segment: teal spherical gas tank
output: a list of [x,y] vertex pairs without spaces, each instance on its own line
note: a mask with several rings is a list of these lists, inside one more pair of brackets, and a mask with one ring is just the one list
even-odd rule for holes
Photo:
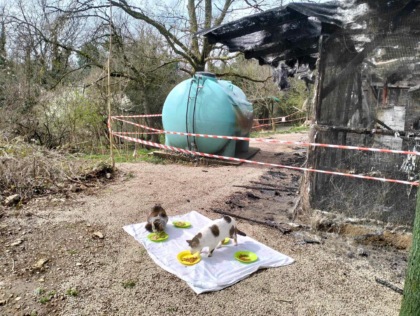
[[[203,72],[196,74],[191,78],[180,83],[169,93],[163,106],[162,117],[163,126],[166,131],[184,132],[198,134],[207,134],[229,136],[248,136],[252,126],[253,112],[252,105],[247,100],[242,90],[229,81],[219,80],[212,74]],[[166,134],[166,145],[201,152],[231,156],[235,156],[235,151],[248,151],[248,142],[230,140]]]

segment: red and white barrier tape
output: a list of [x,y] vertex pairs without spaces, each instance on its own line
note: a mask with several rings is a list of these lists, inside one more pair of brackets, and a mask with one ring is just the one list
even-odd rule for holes
[[289,169],[303,171],[322,173],[326,174],[343,176],[362,179],[379,181],[382,182],[387,182],[417,186],[420,184],[417,182],[412,182],[408,181],[391,179],[374,177],[369,176],[330,171],[320,170],[309,168],[297,167],[277,164],[260,162],[232,157],[228,157],[217,155],[199,152],[192,151],[171,146],[168,146],[148,141],[146,141],[131,137],[119,135],[112,133],[116,136],[128,140],[150,146],[188,154],[206,157],[239,162],[260,165],[272,167]]
[[284,117],[277,117],[275,118],[266,118],[254,119],[252,120],[256,122],[269,121],[279,119],[286,118]]
[[314,143],[298,142],[278,140],[273,139],[255,138],[244,137],[228,136],[215,135],[205,134],[196,134],[192,133],[178,132],[166,131],[153,128],[143,125],[128,121],[118,118],[115,119],[149,130],[158,131],[167,134],[201,137],[206,138],[227,139],[234,140],[251,141],[268,143],[275,144],[281,144],[301,146],[307,147],[311,146],[318,147],[322,147],[340,149],[356,150],[365,151],[377,152],[398,154],[413,155],[420,156],[420,152],[409,151],[395,150],[377,148],[363,147],[342,145],[328,144]]
[[[260,125],[252,126],[252,129],[256,129],[264,127],[270,127],[273,125],[271,124],[262,124]],[[273,123],[276,124],[278,123]]]
[[289,122],[300,121],[308,119],[306,117],[306,116],[304,117],[297,118],[295,119],[288,120],[285,122]]
[[301,121],[306,119],[306,117],[302,117],[300,118],[289,120],[281,120],[273,122],[273,123],[265,124],[258,125],[252,126],[252,130],[253,129],[266,126],[272,126],[273,124],[274,123],[274,124],[287,123],[297,121]]
[[144,132],[140,131],[138,132],[113,132],[114,134],[129,135],[134,135],[145,134],[149,135],[156,134],[164,134],[163,130],[162,132]]
[[267,121],[276,121],[280,122],[285,121],[287,117],[285,116],[281,117],[271,118],[258,119],[254,119],[252,120],[256,122]]
[[279,117],[281,118],[276,118],[274,119],[273,117],[272,122],[265,124],[266,125],[271,125],[271,123],[276,123],[287,122],[286,119],[286,117]]
[[287,118],[294,115],[298,113],[300,113],[303,111],[297,111],[295,112],[294,112],[286,116],[279,117],[269,118],[253,119],[255,121],[264,121],[268,120],[283,119]]
[[138,118],[155,117],[160,117],[163,115],[161,114],[147,114],[143,115],[132,115],[124,116],[126,115],[116,116],[111,116],[111,118]]

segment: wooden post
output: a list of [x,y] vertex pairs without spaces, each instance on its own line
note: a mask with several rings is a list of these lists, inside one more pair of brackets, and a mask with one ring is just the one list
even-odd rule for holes
[[[323,52],[324,44],[322,34],[319,39],[319,56],[316,67],[318,74],[317,73],[313,99],[312,97],[310,112],[309,116],[311,123],[309,134],[309,141],[315,143],[316,141],[315,137],[317,130],[316,131],[317,122],[320,117],[322,97],[321,96],[323,84],[325,68],[325,57]],[[303,178],[301,186],[302,202],[302,207],[303,211],[309,214],[312,212],[312,207],[311,203],[313,194],[312,191],[315,187],[317,173],[305,172]],[[315,147],[310,146],[308,149],[307,158],[307,166],[312,168],[316,166],[317,159],[315,153]]]
[[276,126],[275,121],[273,117],[274,117],[274,101],[270,99],[269,98],[269,102],[271,106],[271,114],[270,112],[271,119],[271,123],[272,131],[275,132],[276,130]]
[[110,154],[112,166],[113,170],[115,167],[115,162],[113,150],[113,136],[112,132],[111,111],[111,91],[110,84],[111,86],[110,79],[110,66],[112,47],[112,5],[111,1],[109,1],[110,5],[110,11],[109,32],[110,32],[109,39],[109,52],[107,64],[107,96],[108,118],[108,127],[109,131],[110,149]]
[[417,191],[417,199],[415,216],[413,228],[412,243],[408,265],[405,280],[402,303],[400,312],[400,316],[415,316],[420,315],[420,185]]
[[272,131],[276,131],[276,127],[275,120],[274,118],[271,118],[271,123]]

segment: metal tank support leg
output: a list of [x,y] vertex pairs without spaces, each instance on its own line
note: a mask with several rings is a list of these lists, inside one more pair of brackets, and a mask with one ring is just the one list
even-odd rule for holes
[[218,154],[219,155],[230,157],[235,157],[236,141],[234,140],[229,140],[229,141]]

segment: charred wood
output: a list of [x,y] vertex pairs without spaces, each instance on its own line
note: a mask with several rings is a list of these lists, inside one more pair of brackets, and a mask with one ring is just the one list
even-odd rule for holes
[[282,232],[284,234],[291,233],[292,229],[288,227],[284,227],[287,226],[283,223],[278,223],[271,221],[262,221],[249,218],[238,215],[218,209],[210,209],[212,212],[223,215],[231,216],[240,219],[260,224],[275,228]]
[[400,131],[394,130],[376,129],[356,128],[352,128],[341,126],[335,126],[319,125],[315,125],[314,127],[317,131],[330,132],[332,131],[337,132],[345,132],[359,134],[375,134],[384,135],[395,136],[396,132],[402,138],[409,138],[420,137],[420,133],[417,133],[409,131]]
[[396,292],[402,295],[403,295],[403,289],[399,288],[396,286],[392,284],[385,280],[380,279],[376,277],[375,276],[375,281],[380,284],[387,287]]

